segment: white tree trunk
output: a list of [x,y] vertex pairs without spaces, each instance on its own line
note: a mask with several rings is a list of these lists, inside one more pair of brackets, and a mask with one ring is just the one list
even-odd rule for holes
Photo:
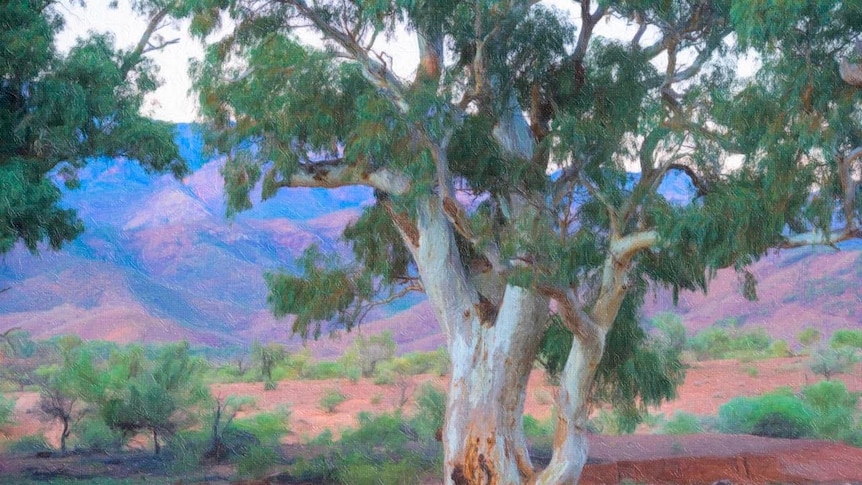
[[499,314],[493,323],[475,321],[450,342],[449,349],[453,362],[447,407],[446,424],[444,436],[445,481],[449,484],[521,484],[532,480],[534,472],[528,454],[522,421],[527,382],[541,337],[542,323],[547,314],[547,301],[523,289],[510,286],[506,290]]
[[437,201],[433,199],[421,205],[416,218],[417,238],[410,245],[426,291],[446,335],[452,366],[445,427],[443,434],[445,483],[454,485],[469,484],[520,484],[532,480],[533,473],[523,433],[522,419],[527,382],[547,318],[548,300],[524,289],[507,285],[499,302],[482,301],[476,288],[471,282],[458,253],[452,229]]
[[560,384],[557,399],[558,412],[552,460],[536,481],[537,485],[577,484],[587,459],[588,445],[586,430],[590,410],[589,401],[590,393],[595,374],[603,352],[605,336],[604,332],[600,332],[596,339],[591,341],[582,340],[577,337],[573,338],[573,346],[560,376]]

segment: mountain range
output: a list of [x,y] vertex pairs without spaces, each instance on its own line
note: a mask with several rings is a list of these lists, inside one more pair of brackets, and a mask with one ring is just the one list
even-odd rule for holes
[[[0,332],[17,325],[39,339],[69,332],[90,339],[155,342],[183,339],[213,346],[245,345],[253,341],[278,341],[293,349],[303,343],[290,333],[290,319],[277,320],[268,311],[263,273],[272,270],[292,271],[303,250],[315,243],[328,251],[349,251],[338,239],[343,228],[358,217],[363,207],[373,202],[371,190],[361,187],[283,190],[272,199],[230,219],[225,216],[221,158],[206,158],[202,138],[193,125],[177,125],[176,142],[192,173],[180,181],[171,176],[146,173],[135,161],[124,159],[94,159],[79,174],[80,188],[64,192],[64,204],[75,209],[87,228],[83,234],[56,253],[45,248],[35,255],[20,247],[0,257],[0,288],[11,288],[0,296]],[[742,297],[735,273],[723,270],[711,284],[709,296],[684,292],[675,308],[667,290],[659,289],[650,294],[643,313],[646,317],[662,310],[679,312],[692,332],[721,319],[734,318],[742,325],[763,325],[774,336],[792,340],[804,326],[820,326],[827,334],[836,328],[862,326],[862,243],[844,243],[839,251],[829,248],[803,248],[768,255],[751,268],[759,281],[759,302],[749,302]],[[359,331],[373,333],[391,329],[401,351],[434,349],[444,343],[431,307],[419,294],[374,311]],[[667,199],[681,204],[690,199],[694,189],[682,173],[668,176],[660,189]],[[315,355],[330,356],[339,353],[351,338],[308,342]]]

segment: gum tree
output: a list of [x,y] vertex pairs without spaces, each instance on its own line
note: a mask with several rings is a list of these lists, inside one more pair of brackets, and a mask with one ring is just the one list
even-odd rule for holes
[[[175,13],[192,17],[193,32],[205,37],[230,17],[229,34],[209,46],[206,59],[194,67],[203,111],[217,134],[214,142],[228,158],[223,173],[231,212],[252,206],[251,191],[260,183],[264,200],[289,187],[333,188],[357,184],[373,188],[376,202],[344,233],[353,248],[356,263],[345,264],[321,257],[304,259],[302,275],[269,274],[270,303],[276,315],[295,314],[294,331],[306,336],[323,321],[361,315],[355,304],[375,299],[380,282],[395,288],[384,299],[415,288],[424,291],[436,312],[452,361],[443,443],[445,483],[574,483],[587,457],[586,425],[593,397],[638,406],[672,396],[675,381],[672,363],[639,349],[644,342],[636,312],[650,284],[702,290],[717,268],[732,267],[740,271],[744,294],[755,297],[755,279],[744,268],[770,248],[836,242],[857,236],[856,178],[846,176],[846,160],[858,171],[858,89],[839,81],[839,63],[858,34],[857,7],[849,3],[763,2],[637,0],[571,3],[572,13],[533,1],[443,1],[439,0],[319,1],[189,0]],[[533,469],[522,427],[525,386],[535,358],[551,349],[559,372],[558,414],[553,459],[543,471]],[[736,80],[734,54],[749,48],[759,52],[764,66],[757,78],[743,82]],[[686,175],[697,194],[682,204],[657,189],[670,173]],[[393,70],[394,44],[416,43],[415,69],[408,75]],[[807,105],[798,71],[832,83]],[[825,217],[838,205],[846,223],[836,232]],[[773,24],[808,32],[783,38]],[[626,369],[641,369],[654,380],[635,378]],[[322,39],[323,47],[313,47],[300,39]],[[599,36],[600,28],[619,31]]]

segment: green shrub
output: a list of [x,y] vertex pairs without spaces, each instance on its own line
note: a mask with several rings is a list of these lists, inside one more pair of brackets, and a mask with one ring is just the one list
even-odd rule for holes
[[375,484],[393,485],[419,483],[419,474],[437,465],[438,457],[425,458],[418,450],[418,446],[408,447],[408,443],[415,442],[417,435],[416,431],[404,421],[400,413],[373,415],[361,412],[358,416],[359,427],[344,432],[338,444],[335,457],[337,481],[344,484],[369,485]]
[[237,473],[242,477],[260,478],[267,475],[269,472],[281,459],[277,452],[271,446],[253,446],[243,455],[237,461]]
[[788,437],[798,437],[811,435],[812,431],[811,421],[813,417],[813,411],[805,402],[793,395],[792,391],[788,389],[782,389],[771,393],[753,397],[739,397],[731,400],[719,408],[719,428],[722,432],[747,434],[764,433],[779,433]]
[[751,434],[764,437],[777,438],[796,439],[805,435],[808,431],[807,426],[802,426],[790,416],[786,414],[776,412],[772,412],[765,415],[758,419],[752,428]]
[[6,398],[0,393],[0,426],[10,422],[12,417],[15,405],[15,400]]
[[771,343],[768,350],[768,356],[774,358],[789,357],[794,355],[794,352],[790,348],[788,343],[784,340],[776,340]]
[[352,367],[344,369],[345,377],[349,379],[353,383],[358,383],[362,375],[361,369],[357,367]]
[[811,327],[807,327],[797,336],[797,340],[805,347],[810,347],[818,343],[822,338],[822,334],[816,329]]
[[416,409],[411,424],[416,430],[420,438],[429,441],[434,440],[438,430],[444,426],[447,395],[432,384],[427,382],[420,386],[415,396]]
[[[359,424],[357,428],[344,431],[340,441],[332,443],[332,434],[328,430],[309,442],[309,446],[318,446],[325,450],[323,455],[309,459],[298,459],[291,468],[291,478],[310,483],[334,483],[365,485],[395,485],[420,483],[421,477],[442,466],[442,446],[438,442],[429,443],[422,440],[421,433],[414,426],[415,421],[406,422],[399,411],[391,414],[372,415],[368,413],[360,413],[357,418]],[[419,408],[432,415],[436,404],[432,405],[426,401],[437,403],[440,395],[427,390],[423,392],[428,398]]]
[[102,419],[83,419],[79,426],[72,445],[74,449],[95,452],[104,452],[118,449],[124,445],[122,434],[108,427]]
[[590,426],[599,433],[606,435],[618,436],[633,433],[637,423],[632,424],[632,422],[628,416],[616,410],[610,410],[602,409],[594,418],[590,419]]
[[824,381],[802,388],[802,395],[804,400],[814,411],[814,418],[812,422],[815,436],[822,438],[838,440],[852,439],[852,434],[857,427],[858,415],[857,404],[861,394],[849,392],[844,384],[839,381],[832,382]]
[[329,389],[324,392],[319,401],[319,407],[328,413],[333,413],[340,404],[344,402],[347,398],[342,392],[336,389]]
[[830,346],[836,349],[843,348],[862,349],[862,330],[841,329],[836,331],[832,336],[830,340]]
[[735,358],[744,359],[789,355],[789,349],[786,342],[775,344],[762,328],[747,331],[743,331],[735,326],[723,326],[715,325],[696,334],[689,342],[689,348],[694,352],[697,359],[702,360]]
[[311,446],[330,447],[334,444],[334,439],[332,431],[328,427],[320,433],[315,437],[307,442]]
[[352,460],[342,464],[337,470],[338,482],[345,485],[411,485],[420,483],[419,465],[409,460],[403,459],[394,462],[376,463],[365,463],[360,460],[356,461]]
[[30,435],[24,436],[14,442],[9,446],[8,451],[14,453],[34,453],[54,450],[47,442],[44,435],[39,434],[37,435]]
[[291,412],[287,407],[280,407],[274,411],[258,413],[247,417],[237,419],[233,422],[233,426],[239,431],[248,433],[254,436],[260,443],[268,445],[277,445],[282,437],[289,432],[289,423]]
[[695,353],[697,360],[704,360],[722,358],[729,352],[730,346],[730,336],[725,329],[717,327],[710,327],[694,335],[689,342],[689,348]]
[[306,379],[313,380],[329,380],[338,378],[344,375],[343,367],[337,362],[325,361],[315,362],[304,367],[302,378]]
[[390,367],[388,363],[384,363],[379,367],[377,368],[373,377],[373,383],[376,385],[393,385],[397,381],[398,375],[395,370]]
[[681,411],[676,411],[673,415],[662,427],[662,433],[672,435],[683,435],[700,433],[703,431],[698,419],[695,415]]
[[653,327],[658,331],[658,341],[662,344],[677,351],[681,351],[685,348],[687,339],[686,334],[686,329],[680,316],[670,312],[662,312],[653,317],[650,322]]
[[524,433],[528,440],[530,446],[531,452],[535,455],[547,458],[551,458],[553,451],[553,443],[555,430],[554,427],[555,419],[554,417],[541,421],[530,415],[525,415],[523,421]]

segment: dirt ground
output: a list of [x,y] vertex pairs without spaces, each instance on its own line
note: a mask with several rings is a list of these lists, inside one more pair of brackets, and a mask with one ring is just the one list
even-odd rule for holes
[[[592,436],[591,440],[590,463],[586,468],[582,484],[617,483],[625,478],[648,483],[712,483],[725,477],[735,483],[862,483],[862,450],[838,444],[803,440],[773,440],[749,436],[699,435],[682,437],[641,434],[621,437]],[[322,381],[281,381],[276,390],[264,392],[262,383],[216,384],[211,389],[214,396],[249,395],[256,397],[256,410],[269,410],[286,405],[291,411],[291,433],[284,439],[287,445],[302,443],[329,428],[337,437],[342,429],[356,425],[356,416],[361,411],[377,413],[395,410],[404,402],[403,408],[406,413],[412,412],[412,396],[423,383],[429,382],[441,389],[446,389],[448,378],[417,376],[399,385],[375,385],[367,378],[354,383],[346,379]],[[798,389],[817,380],[806,368],[804,357],[743,362],[729,360],[701,362],[692,365],[676,399],[653,411],[669,416],[677,409],[699,415],[715,415],[722,404],[736,396],[761,394],[782,386]],[[15,425],[6,428],[0,438],[1,443],[41,431],[56,445],[58,429],[37,419],[38,396],[33,392],[12,393],[8,397],[16,398]],[[551,417],[554,392],[541,371],[535,371],[531,377],[527,391],[525,412],[539,419]],[[332,413],[325,412],[319,405],[322,394],[330,389],[337,389],[347,397]],[[862,391],[862,371],[839,377],[853,391]]]

